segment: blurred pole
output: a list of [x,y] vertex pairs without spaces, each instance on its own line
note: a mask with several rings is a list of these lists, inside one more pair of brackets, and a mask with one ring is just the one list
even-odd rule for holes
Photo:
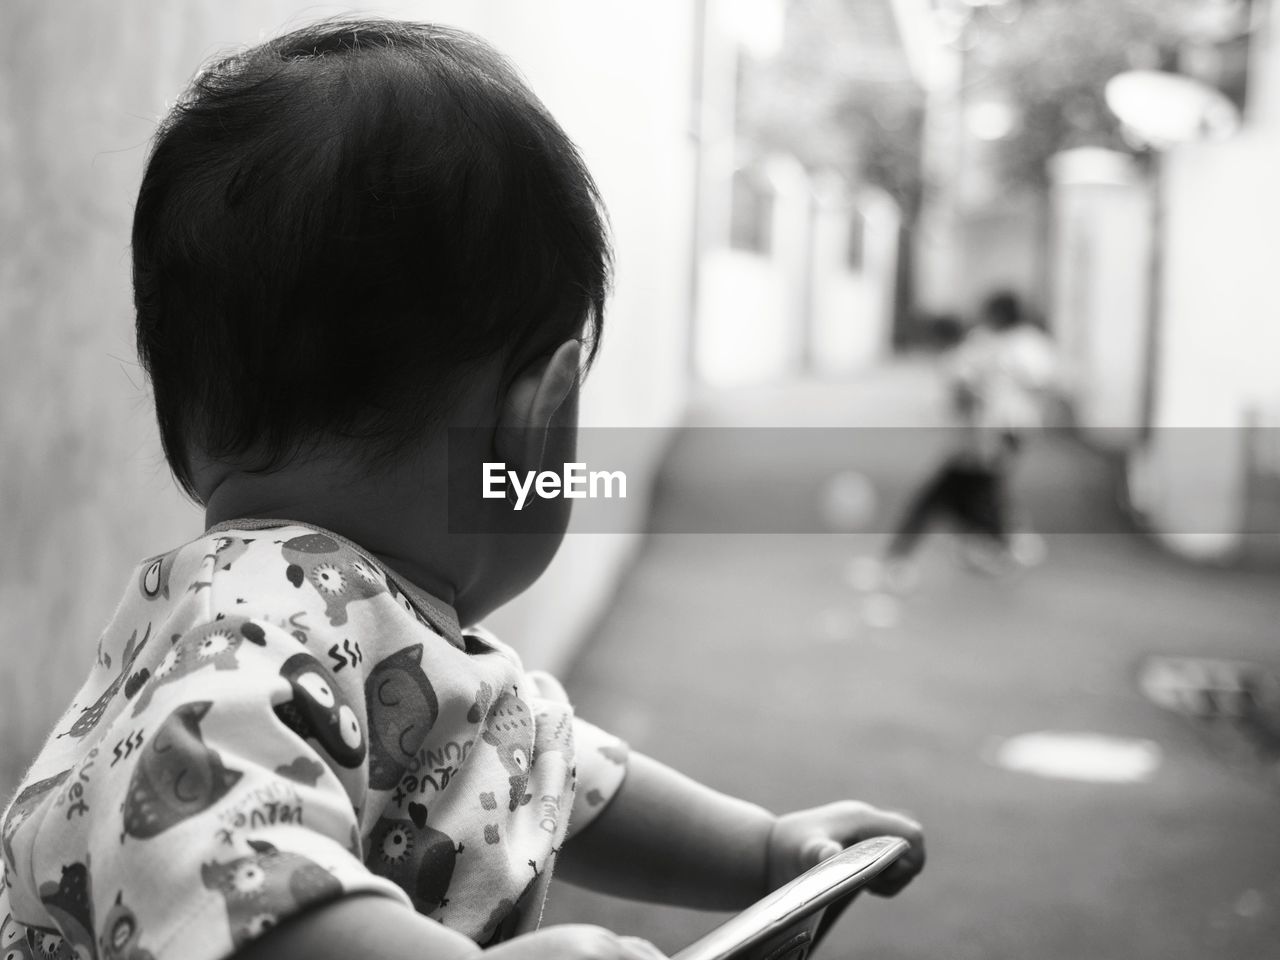
[[938,40],[933,54],[935,58],[925,82],[925,111],[921,160],[923,188],[920,208],[914,222],[913,286],[910,312],[945,313],[955,310],[959,271],[960,219],[960,199],[964,149],[961,111],[964,101],[962,86],[965,81],[964,55],[961,49],[969,40],[959,34],[949,42]]
[[695,162],[693,252],[694,261],[690,286],[691,316],[686,350],[690,372],[697,378],[697,343],[702,291],[700,274],[708,251],[728,243],[731,189],[734,160],[735,114],[737,97],[738,43],[726,30],[725,0],[696,0],[693,122],[696,147]]
[[1148,314],[1145,336],[1143,381],[1142,385],[1140,435],[1144,443],[1149,443],[1154,434],[1157,411],[1159,384],[1160,354],[1162,347],[1162,333],[1165,211],[1163,157],[1159,150],[1153,149],[1147,152],[1147,169],[1150,194],[1150,238],[1148,254]]
[[689,273],[689,322],[686,328],[685,359],[686,370],[693,379],[697,377],[696,343],[699,320],[700,277],[704,238],[702,207],[705,190],[704,180],[704,99],[709,0],[695,0],[694,8],[693,51],[690,128],[690,136],[694,145],[691,262]]
[[807,223],[804,235],[805,247],[802,258],[803,276],[800,325],[801,335],[800,364],[802,374],[813,375],[819,370],[819,350],[816,311],[817,287],[821,279],[821,273],[816,258],[821,201],[815,184],[809,191],[807,211]]

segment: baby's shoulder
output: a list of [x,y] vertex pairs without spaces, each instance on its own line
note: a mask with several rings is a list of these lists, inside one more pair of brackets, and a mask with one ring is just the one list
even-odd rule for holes
[[373,555],[339,535],[307,525],[250,521],[216,528],[176,550],[149,559],[138,572],[139,588],[118,614],[117,623],[151,624],[151,632],[162,634],[175,657],[197,646],[202,659],[218,642],[227,645],[227,657],[256,631],[287,635],[336,674],[340,682],[376,674],[381,676],[413,656],[416,672],[427,672],[448,686],[472,687],[482,681],[494,684],[519,683],[524,669],[516,652],[479,627],[461,630],[451,609],[390,572]]
[[137,576],[141,599],[180,605],[184,596],[198,602],[192,614],[196,622],[222,616],[248,616],[274,621],[282,617],[290,632],[310,630],[301,621],[350,629],[355,604],[380,598],[399,607],[408,606],[398,600],[396,588],[376,562],[342,539],[298,524],[256,525],[219,527],[172,551],[147,559]]

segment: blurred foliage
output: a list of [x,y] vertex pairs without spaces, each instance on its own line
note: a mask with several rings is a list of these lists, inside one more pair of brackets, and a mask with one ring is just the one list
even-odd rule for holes
[[1174,51],[1204,30],[1206,12],[1229,5],[1216,0],[1024,0],[1018,15],[1006,23],[981,7],[971,14],[965,39],[968,50],[964,78],[966,100],[972,102],[988,96],[1011,103],[1019,120],[1011,136],[1000,142],[996,154],[1004,181],[1042,189],[1046,181],[1046,161],[1057,151],[1080,146],[1101,146],[1116,149],[1131,149],[1116,118],[1105,105],[1104,89],[1108,79],[1128,69],[1170,67]]
[[788,0],[784,48],[768,61],[745,61],[739,78],[739,134],[762,154],[775,151],[793,154],[810,172],[833,171],[850,183],[869,182],[889,192],[909,215],[918,207],[924,94],[911,79],[897,42],[887,2],[863,0]]
[[[1041,188],[1045,185],[1047,159],[1060,150],[1085,145],[1127,148],[1120,126],[1105,104],[1103,94],[1107,79],[1129,68],[1167,66],[1168,56],[1226,8],[1243,6],[1242,0],[1014,0],[977,7],[959,0],[934,0],[942,34],[953,30],[951,49],[961,52],[963,99],[970,104],[989,97],[1011,105],[1018,119],[1015,129],[994,151],[1005,183]],[[921,151],[925,96],[909,73],[892,18],[890,0],[788,0],[784,48],[770,60],[744,62],[739,86],[739,131],[760,152],[781,151],[795,155],[810,171],[835,170],[851,182],[868,181],[891,193],[910,218],[918,208],[922,190]]]

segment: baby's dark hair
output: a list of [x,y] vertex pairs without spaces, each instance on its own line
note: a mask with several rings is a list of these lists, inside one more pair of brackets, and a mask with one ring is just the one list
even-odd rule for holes
[[218,61],[199,74],[155,135],[132,223],[133,271],[139,357],[151,379],[162,445],[178,483],[197,500],[190,455],[247,460],[251,469],[270,470],[329,440],[354,440],[372,461],[392,457],[445,411],[469,363],[499,357],[508,380],[567,339],[586,338],[588,361],[599,344],[611,262],[605,215],[597,188],[575,146],[505,59],[478,38],[453,28],[379,20],[316,23]]
[[1007,290],[1001,290],[991,294],[984,300],[982,309],[985,322],[994,329],[1000,331],[1012,329],[1028,321],[1028,317],[1017,294]]

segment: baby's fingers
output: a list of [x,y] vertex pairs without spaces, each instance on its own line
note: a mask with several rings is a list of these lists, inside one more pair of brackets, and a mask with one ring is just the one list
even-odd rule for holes
[[901,815],[885,813],[885,817],[890,819],[882,825],[882,833],[900,837],[908,841],[909,847],[899,858],[867,887],[872,893],[888,897],[896,895],[919,874],[925,865],[926,856],[922,828],[917,822]]
[[665,956],[651,944],[639,938],[619,935],[603,928],[587,925],[557,925],[519,937],[486,951],[484,956],[499,960],[666,960]]
[[837,834],[842,834],[845,842],[851,844],[871,837],[884,835],[900,837],[908,842],[909,846],[898,859],[868,886],[869,891],[882,896],[893,896],[902,890],[925,866],[925,853],[923,828],[917,821],[902,814],[884,810],[859,802],[843,802],[827,807],[827,815],[837,822],[832,824]]
[[[667,960],[666,955],[650,942],[641,938],[625,936],[619,938],[619,942],[628,949],[634,951],[634,960]],[[627,960],[632,960],[630,954]]]

